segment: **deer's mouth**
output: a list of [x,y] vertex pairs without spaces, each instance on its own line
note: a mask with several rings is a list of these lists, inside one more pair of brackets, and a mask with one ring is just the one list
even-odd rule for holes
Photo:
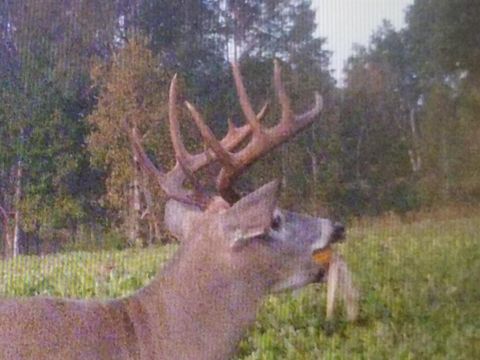
[[315,264],[320,266],[317,272],[313,281],[316,283],[325,281],[325,276],[327,273],[330,263],[332,259],[332,250],[330,246],[327,246],[326,248],[314,250],[312,254],[312,258]]
[[326,248],[314,250],[312,254],[313,259],[315,263],[324,266],[328,266],[331,260],[332,256],[332,250],[330,246],[327,246]]

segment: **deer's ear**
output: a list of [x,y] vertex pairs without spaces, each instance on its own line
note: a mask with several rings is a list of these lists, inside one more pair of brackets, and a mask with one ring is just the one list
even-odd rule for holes
[[263,186],[254,192],[244,197],[236,203],[224,213],[221,220],[223,229],[225,235],[231,243],[232,248],[237,249],[253,238],[264,234],[268,231],[276,205],[277,201],[279,187],[279,183],[275,180]]

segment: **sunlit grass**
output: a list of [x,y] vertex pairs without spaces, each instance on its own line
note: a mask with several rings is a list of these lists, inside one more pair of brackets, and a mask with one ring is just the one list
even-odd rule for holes
[[287,294],[269,299],[260,314],[258,321],[249,338],[242,343],[242,359],[473,359],[480,358],[480,212],[476,212],[461,215],[439,216],[440,220],[427,214],[408,224],[402,223],[399,218],[393,216],[360,222],[349,231],[349,241],[339,248],[344,254],[354,274],[362,295],[360,320],[351,325],[340,315],[331,323],[325,321],[325,290],[318,286],[311,286],[298,296]]
[[171,244],[170,246],[154,247],[145,250],[131,249],[122,251],[76,252],[39,257],[33,256],[21,256],[14,260],[0,262],[0,294],[7,297],[16,296],[24,296],[47,295],[63,297],[88,298],[110,298],[128,295],[147,283],[156,273],[159,268],[168,260],[177,247]]
[[[241,343],[238,359],[472,359],[480,357],[480,211],[473,210],[460,212],[437,212],[433,215],[423,214],[401,220],[394,216],[359,221],[350,229],[348,241],[339,247],[349,263],[362,294],[360,319],[355,323],[347,323],[341,313],[330,323],[325,320],[325,289],[323,285],[312,285],[298,293],[269,297],[259,313],[258,320],[247,338]],[[21,257],[13,261],[0,262],[0,296],[27,296],[45,294],[56,296],[105,298],[123,296],[144,285],[176,249],[172,246],[147,249],[90,253],[80,252],[43,257]]]

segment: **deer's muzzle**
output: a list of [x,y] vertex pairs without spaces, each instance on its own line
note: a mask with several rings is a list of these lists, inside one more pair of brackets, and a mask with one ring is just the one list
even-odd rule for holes
[[333,229],[331,238],[330,243],[334,243],[336,242],[343,241],[345,238],[345,226],[342,224],[338,222],[337,222],[333,224]]

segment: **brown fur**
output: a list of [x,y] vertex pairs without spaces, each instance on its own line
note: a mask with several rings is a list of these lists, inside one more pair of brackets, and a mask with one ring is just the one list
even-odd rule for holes
[[[258,306],[264,296],[276,288],[282,289],[299,287],[315,280],[323,269],[312,260],[312,248],[328,246],[332,235],[322,229],[328,221],[286,212],[282,216],[285,223],[277,232],[269,229],[275,209],[277,184],[271,183],[242,199],[232,207],[215,213],[198,213],[189,217],[190,221],[178,228],[182,238],[183,245],[169,264],[150,284],[128,297],[110,301],[89,301],[43,298],[0,300],[0,359],[10,360],[25,359],[39,360],[154,359],[213,359],[227,359],[234,353],[237,343],[254,320]],[[180,212],[175,216],[183,216],[181,207],[172,207]]]

